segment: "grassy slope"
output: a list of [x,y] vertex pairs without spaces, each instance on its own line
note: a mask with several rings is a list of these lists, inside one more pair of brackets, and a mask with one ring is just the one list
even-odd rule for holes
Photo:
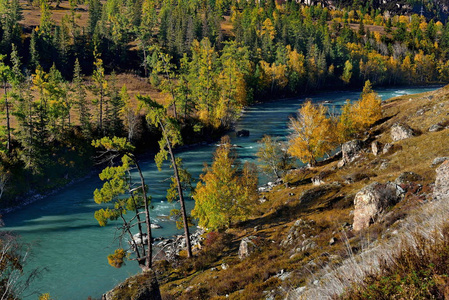
[[[165,299],[222,298],[229,294],[229,299],[256,299],[264,297],[268,294],[282,298],[296,287],[306,284],[313,278],[312,273],[318,272],[321,268],[336,269],[342,261],[385,237],[385,230],[396,227],[409,214],[414,215],[431,196],[431,184],[435,178],[435,167],[431,165],[434,158],[449,155],[448,129],[432,133],[427,130],[432,125],[439,122],[446,122],[449,111],[449,86],[436,91],[418,95],[400,97],[390,100],[384,104],[384,122],[374,127],[370,132],[371,140],[377,140],[382,143],[392,142],[389,129],[396,122],[406,123],[421,134],[412,138],[394,143],[394,151],[376,156],[367,151],[355,162],[340,169],[336,167],[337,161],[331,162],[307,171],[302,170],[292,171],[286,178],[290,187],[278,186],[264,196],[269,200],[256,208],[258,216],[251,220],[243,223],[228,231],[230,241],[216,242],[216,247],[206,246],[213,254],[209,255],[201,254],[193,262],[178,266],[164,265],[166,272],[161,275],[162,289]],[[403,201],[391,208],[382,220],[359,234],[353,233],[348,225],[352,223],[353,196],[362,187],[374,181],[383,182],[392,181],[405,171],[413,171],[424,178],[412,186]],[[291,227],[299,219],[312,221],[310,228],[304,227],[300,233],[317,245],[314,249],[301,250],[303,238],[298,238],[293,245],[285,247],[280,246],[281,241],[285,239]],[[257,235],[259,250],[245,260],[240,260],[237,255],[239,242],[243,236]],[[313,187],[309,179],[319,173],[323,174],[325,184],[320,187]],[[315,192],[315,196],[307,197],[300,197],[305,191],[311,189]],[[333,244],[328,243],[332,237],[337,241]],[[387,160],[388,164],[381,169],[381,164]],[[348,183],[347,178],[351,178],[356,182]],[[229,266],[226,270],[222,267],[223,263]],[[288,275],[281,278],[280,273]]]

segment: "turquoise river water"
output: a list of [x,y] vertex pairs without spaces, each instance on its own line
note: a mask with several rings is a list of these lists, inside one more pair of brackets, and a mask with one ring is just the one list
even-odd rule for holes
[[[93,191],[102,184],[96,175],[69,186],[54,194],[4,216],[5,226],[2,230],[9,230],[19,235],[22,241],[32,245],[32,256],[26,267],[28,271],[35,268],[45,268],[40,277],[36,279],[24,297],[26,299],[37,299],[40,293],[50,293],[53,299],[64,300],[86,299],[90,296],[95,299],[101,298],[101,294],[112,288],[127,277],[140,271],[135,262],[130,262],[119,270],[108,265],[106,256],[116,248],[114,223],[102,229],[92,215],[99,207],[93,200]],[[258,104],[247,108],[236,125],[236,130],[246,129],[250,130],[250,136],[237,138],[234,133],[230,133],[232,143],[238,146],[237,150],[241,161],[256,162],[255,155],[259,146],[257,142],[263,135],[268,134],[285,139],[288,134],[288,118],[294,114],[305,99],[300,98]],[[153,200],[152,219],[164,228],[152,231],[157,236],[170,237],[176,234],[182,234],[181,230],[176,230],[174,222],[165,217],[174,206],[165,200],[166,190],[169,183],[170,169],[162,172],[158,171],[152,159],[148,159],[141,161]],[[197,178],[202,171],[204,162],[210,163],[216,147],[215,143],[183,149],[178,152],[188,170]],[[361,91],[344,91],[318,94],[311,97],[314,102],[322,102],[338,110],[346,99],[357,100]],[[376,90],[383,99],[408,94],[418,93],[433,90],[438,87],[387,89]],[[194,200],[189,200],[186,205],[189,211],[194,207]],[[260,180],[267,181],[267,177]]]

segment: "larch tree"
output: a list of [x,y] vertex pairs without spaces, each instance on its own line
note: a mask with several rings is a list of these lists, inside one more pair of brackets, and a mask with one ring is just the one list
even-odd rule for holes
[[378,94],[373,91],[370,81],[366,81],[366,82],[359,100],[355,103],[353,108],[354,122],[355,127],[363,130],[366,129],[380,119],[381,119],[382,115],[381,103],[382,101]]
[[[108,261],[112,266],[120,268],[126,259],[131,260],[136,260],[143,271],[149,271],[152,267],[152,238],[150,218],[150,204],[151,198],[148,194],[148,189],[141,169],[137,159],[133,154],[134,148],[125,138],[111,138],[105,137],[101,139],[93,141],[92,146],[105,150],[98,157],[103,161],[110,161],[111,163],[117,159],[120,159],[121,163],[112,165],[105,168],[99,175],[100,179],[105,182],[102,188],[94,190],[94,199],[97,204],[112,204],[95,212],[95,217],[100,226],[106,226],[109,221],[121,220],[119,228],[121,233],[120,237],[123,239],[128,236],[128,244],[125,249],[121,239],[119,247],[113,254],[108,255]],[[139,176],[139,180],[135,181],[131,173],[132,169],[136,169]],[[136,257],[131,257],[125,253],[129,251],[133,252]],[[137,234],[133,233],[137,230]]]
[[266,134],[258,143],[261,145],[256,155],[258,157],[258,161],[262,163],[261,168],[264,173],[269,174],[274,174],[276,178],[280,178],[287,170],[291,169],[293,165],[293,161],[291,157],[287,152],[287,146],[276,139]]
[[232,148],[229,137],[227,135],[221,139],[220,145],[215,152],[213,162],[210,167],[206,165],[198,183],[193,196],[195,200],[195,207],[191,215],[199,220],[199,226],[206,228],[211,231],[230,227],[234,221],[244,220],[248,217],[251,207],[254,203],[254,196],[257,191],[257,174],[252,166],[246,165],[241,173]]
[[167,108],[146,96],[137,95],[138,100],[145,104],[146,108],[148,109],[147,120],[150,124],[159,128],[163,134],[159,144],[160,151],[155,155],[155,161],[160,171],[163,162],[169,159],[173,170],[173,174],[177,187],[177,192],[181,209],[181,213],[185,236],[187,253],[188,257],[192,257],[192,253],[190,241],[189,222],[185,206],[183,183],[180,174],[179,166],[181,162],[175,156],[173,149],[175,146],[182,143],[182,139],[178,122],[174,117],[170,117],[168,114]]
[[330,119],[326,116],[327,112],[327,108],[323,105],[315,105],[310,102],[312,101],[306,101],[298,111],[296,118],[290,118],[289,128],[293,131],[290,141],[288,152],[293,156],[299,158],[302,162],[307,163],[313,166],[317,163],[317,159],[329,153],[334,147],[335,139],[333,135],[333,125]]

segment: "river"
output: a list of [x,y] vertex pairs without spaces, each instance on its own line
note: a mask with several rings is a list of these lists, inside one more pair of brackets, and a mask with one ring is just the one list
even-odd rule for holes
[[[96,299],[129,276],[139,271],[135,262],[130,262],[119,270],[108,265],[106,257],[116,249],[114,223],[101,229],[93,216],[95,210],[100,208],[93,200],[93,191],[102,185],[97,176],[92,176],[10,214],[3,217],[6,225],[2,230],[8,230],[19,234],[22,241],[32,246],[32,256],[26,266],[26,271],[36,268],[45,268],[24,296],[25,299],[37,299],[40,293],[49,293],[53,299],[62,300],[86,299],[90,296]],[[250,131],[250,137],[237,137],[231,133],[232,143],[238,145],[238,153],[241,160],[256,162],[255,155],[258,148],[257,142],[265,133],[285,139],[288,134],[288,117],[294,114],[304,100],[303,98],[257,104],[246,109],[236,126],[236,130],[246,129]],[[150,188],[149,192],[153,198],[152,218],[164,228],[152,231],[157,236],[169,237],[183,232],[176,229],[174,222],[166,218],[173,205],[164,200],[171,170],[167,168],[163,172],[158,171],[152,159],[148,159],[140,162]],[[212,155],[216,148],[215,144],[185,148],[177,154],[183,158],[185,167],[197,178],[202,171],[204,162],[210,163]],[[311,97],[314,102],[322,102],[338,110],[346,99],[357,100],[361,91],[339,91],[318,94]],[[422,87],[424,88],[380,89],[375,90],[384,99],[407,94],[418,93],[433,90],[438,87]],[[189,211],[193,208],[194,202],[190,199],[186,204]],[[261,181],[269,180],[262,176]]]

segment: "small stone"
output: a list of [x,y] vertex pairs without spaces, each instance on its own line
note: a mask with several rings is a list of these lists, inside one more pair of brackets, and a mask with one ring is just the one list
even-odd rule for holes
[[431,167],[434,167],[441,164],[442,163],[447,160],[449,160],[449,157],[438,157],[434,159],[432,163]]
[[373,141],[371,144],[372,153],[376,156],[377,156],[380,150],[380,143],[377,141]]
[[151,225],[151,229],[160,229],[163,227],[158,224],[152,223]]
[[335,244],[336,242],[336,238],[332,237],[329,242],[329,246],[330,244],[331,246]]
[[229,267],[229,265],[224,263],[222,264],[221,265],[222,270],[227,270]]
[[442,130],[445,128],[440,124],[438,123],[433,125],[427,130],[430,132],[437,132]]
[[392,149],[393,145],[392,143],[388,143],[384,145],[382,152],[384,154],[386,154]]

